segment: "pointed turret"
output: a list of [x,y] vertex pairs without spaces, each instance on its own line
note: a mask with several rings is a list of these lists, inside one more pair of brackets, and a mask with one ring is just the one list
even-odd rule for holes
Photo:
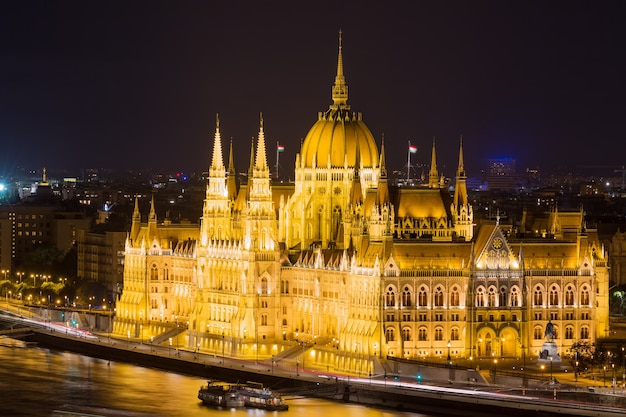
[[347,105],[348,93],[348,88],[345,81],[343,65],[342,42],[342,32],[340,29],[339,34],[338,61],[337,62],[337,71],[334,84],[332,90],[332,96],[333,104],[332,108],[342,108],[349,109],[349,106]]
[[234,158],[232,137],[230,141],[229,154],[229,161],[227,179],[227,185],[228,199],[232,201],[236,198],[237,192],[237,183],[236,172],[234,162]]
[[263,250],[273,250],[274,246],[275,238],[274,234],[276,230],[275,217],[275,212],[273,204],[270,173],[267,163],[264,132],[263,127],[263,119],[261,114],[260,122],[260,126],[255,159],[254,146],[254,139],[253,137],[250,159],[250,169],[247,187],[247,205],[245,233],[244,240],[248,242],[247,247]]
[[473,235],[473,210],[468,200],[466,181],[466,175],[463,160],[463,156],[462,135],[460,139],[459,158],[459,162],[456,174],[455,190],[451,208],[454,217],[456,234],[460,237],[464,237],[467,241],[471,239]]
[[463,154],[463,150],[462,135],[460,141],[459,155],[459,159],[456,176],[454,198],[453,202],[457,207],[464,206],[468,204],[468,200],[466,182],[466,173],[464,167]]
[[139,209],[139,203],[138,196],[135,196],[134,210],[133,211],[132,218],[130,235],[130,239],[134,242],[138,235],[140,230],[141,224],[141,215]]
[[219,115],[216,118],[216,128],[214,138],[213,152],[211,165],[209,169],[209,176],[203,208],[203,215],[201,221],[201,245],[206,246],[209,241],[228,239],[231,237],[231,209],[229,195],[229,191],[227,187],[227,179],[222,150]]
[[216,127],[214,137],[212,161],[209,170],[208,185],[206,191],[206,199],[217,198],[221,198],[226,196],[226,173],[223,161],[223,156],[221,140],[219,114],[216,117]]
[[360,162],[358,144],[357,140],[357,147],[356,158],[353,177],[352,186],[351,202],[354,207],[361,204],[363,199],[363,194],[361,186],[360,173]]
[[152,195],[150,210],[148,218],[148,228],[147,232],[148,242],[150,245],[151,240],[155,238],[157,234],[157,219],[155,205],[154,195]]
[[221,141],[220,128],[219,113],[216,116],[216,129],[215,131],[214,142],[212,160],[210,169],[215,170],[219,170],[224,171],[223,156]]
[[378,189],[377,204],[382,205],[389,202],[389,192],[386,165],[385,151],[384,134],[381,143],[381,150],[379,162],[380,170],[380,174],[378,182]]
[[255,166],[256,170],[260,170],[263,171],[268,170],[265,141],[263,125],[263,118],[261,112],[260,117],[260,125],[257,146],[257,151],[256,155]]
[[432,149],[431,158],[431,164],[429,174],[429,188],[439,188],[439,176],[437,168],[436,159],[435,138],[433,137]]

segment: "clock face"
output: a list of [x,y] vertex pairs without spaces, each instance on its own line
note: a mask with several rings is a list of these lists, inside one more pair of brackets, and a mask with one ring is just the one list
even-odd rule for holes
[[503,246],[503,242],[502,239],[498,238],[494,239],[492,244],[493,248],[498,249],[499,249]]

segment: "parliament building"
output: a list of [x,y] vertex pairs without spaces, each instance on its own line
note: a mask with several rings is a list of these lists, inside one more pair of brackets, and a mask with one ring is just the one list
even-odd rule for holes
[[594,230],[586,228],[582,210],[565,212],[555,208],[541,216],[525,212],[520,224],[508,225],[498,221],[476,222],[468,197],[461,141],[453,191],[444,186],[437,168],[434,142],[428,178],[420,185],[391,185],[386,168],[384,141],[379,146],[360,114],[351,110],[343,67],[343,53],[340,39],[336,75],[332,89],[332,103],[307,132],[295,161],[295,180],[289,185],[272,183],[262,117],[256,138],[251,145],[247,183],[237,185],[231,142],[226,165],[219,118],[216,123],[202,215],[198,224],[175,223],[157,218],[154,203],[142,222],[137,201],[125,247],[123,291],[117,303],[114,333],[172,347],[172,338],[185,349],[250,359],[292,362],[306,366],[318,365],[340,372],[372,372],[375,361],[388,357],[428,360],[463,358],[539,357],[549,323],[561,357],[569,356],[571,344],[608,335],[608,258]]

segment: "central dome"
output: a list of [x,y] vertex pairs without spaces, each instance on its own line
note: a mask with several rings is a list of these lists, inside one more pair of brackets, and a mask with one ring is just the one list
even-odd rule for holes
[[304,167],[326,167],[329,160],[332,167],[343,167],[346,162],[348,166],[354,166],[358,163],[366,167],[372,167],[377,166],[379,161],[378,149],[372,133],[362,120],[361,114],[350,113],[348,108],[336,109],[332,108],[326,112],[319,114],[318,120],[311,128],[306,136],[302,146],[301,153],[302,162]]
[[331,167],[342,167],[346,164],[351,167],[362,164],[363,167],[376,167],[379,161],[377,145],[371,132],[362,120],[362,115],[350,111],[350,107],[347,103],[348,91],[343,72],[342,40],[340,31],[337,72],[332,90],[333,103],[325,113],[319,113],[318,120],[309,131],[304,140],[301,150],[301,162],[304,167],[325,167],[330,162]]

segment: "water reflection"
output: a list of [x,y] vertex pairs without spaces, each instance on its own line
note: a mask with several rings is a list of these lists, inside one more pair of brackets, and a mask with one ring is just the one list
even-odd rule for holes
[[89,357],[68,352],[54,351],[41,348],[20,348],[0,346],[0,390],[2,397],[0,404],[0,415],[17,417],[26,416],[47,417],[54,409],[66,404],[85,405],[150,413],[164,417],[263,416],[356,417],[424,416],[416,413],[404,413],[313,399],[289,399],[289,412],[270,412],[258,410],[219,410],[202,405],[196,396],[198,388],[207,382],[200,378]]

